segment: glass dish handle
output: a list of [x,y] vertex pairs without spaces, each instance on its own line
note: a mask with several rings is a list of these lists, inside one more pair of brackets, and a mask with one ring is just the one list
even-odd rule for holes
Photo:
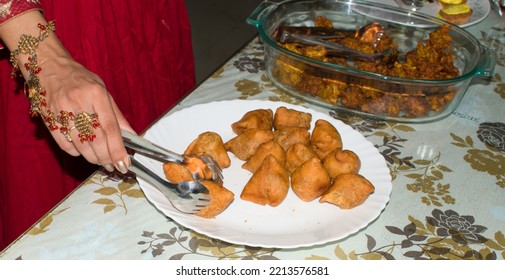
[[496,63],[497,55],[495,50],[487,47],[486,46],[482,46],[482,53],[481,58],[476,68],[477,69],[477,73],[475,74],[482,76],[490,78],[493,76]]
[[258,18],[266,9],[270,10],[278,6],[279,3],[274,1],[268,0],[266,0],[260,4],[248,17],[246,20],[247,23],[256,27],[259,27]]

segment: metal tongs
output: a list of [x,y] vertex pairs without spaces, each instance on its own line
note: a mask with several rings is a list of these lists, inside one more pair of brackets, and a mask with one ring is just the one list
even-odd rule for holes
[[[311,45],[317,45],[325,47],[327,50],[329,55],[362,61],[369,61],[371,62],[379,60],[393,53],[390,49],[380,53],[371,54],[365,53],[331,41],[324,40],[325,36],[318,36],[294,33],[288,28],[279,28],[277,36],[277,40],[282,43],[287,43],[296,42]],[[383,28],[377,21],[364,26],[352,34],[354,36],[371,43],[375,46],[383,34]],[[338,38],[335,36],[331,35],[327,38],[329,39]]]
[[349,58],[362,61],[375,61],[381,59],[392,52],[388,51],[375,54],[369,54],[358,51],[339,44],[335,43],[312,37],[313,36],[299,34],[295,34],[284,31],[280,33],[279,40],[282,43],[295,41],[302,42],[313,45],[319,45],[327,48],[333,56]]
[[210,179],[221,185],[223,177],[221,168],[215,160],[207,156],[203,156],[196,158],[187,157],[170,151],[151,142],[135,134],[122,130],[123,141],[126,147],[138,153],[162,162],[174,162],[184,164],[189,160],[201,161],[203,165],[202,167],[207,169],[212,172],[210,178],[204,177],[202,170],[192,170],[194,180],[177,183],[172,183],[162,178],[141,163],[133,157],[131,157],[131,163],[129,170],[156,187],[170,202],[179,211],[185,213],[194,213],[199,211],[210,203],[207,188],[200,183],[200,180]]
[[142,164],[133,157],[130,158],[132,163],[128,169],[138,177],[146,181],[160,191],[168,200],[174,208],[183,213],[189,214],[193,214],[201,210],[211,203],[208,194],[208,189],[198,181],[186,181],[175,184],[163,179],[151,170]]
[[[212,157],[208,156],[190,157],[178,154],[153,143],[146,139],[137,135],[124,130],[121,131],[125,146],[141,154],[160,161],[163,162],[174,162],[188,166],[193,175],[193,176],[196,181],[208,179],[222,185],[223,179],[222,170],[220,166]],[[193,166],[198,166],[198,170],[192,170]]]

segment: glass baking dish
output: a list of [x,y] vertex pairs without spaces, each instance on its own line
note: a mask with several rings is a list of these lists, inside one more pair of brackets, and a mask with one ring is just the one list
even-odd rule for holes
[[[265,49],[266,74],[277,87],[292,95],[312,103],[339,111],[361,115],[365,117],[402,122],[428,122],[438,120],[451,114],[457,107],[474,77],[492,77],[496,59],[496,52],[480,44],[476,38],[464,29],[440,19],[422,14],[393,7],[369,2],[350,0],[328,0],[310,1],[290,0],[281,2],[264,1],[248,18],[247,22],[257,28]],[[459,76],[442,80],[412,79],[385,75],[311,58],[289,50],[278,44],[277,32],[280,27],[313,27],[318,16],[325,16],[337,30],[357,30],[366,25],[379,22],[402,54],[416,48],[418,42],[423,42],[429,38],[431,32],[443,25],[450,25],[449,34],[452,39],[449,50],[455,55],[454,65],[459,71]],[[360,102],[348,102],[354,98]]]

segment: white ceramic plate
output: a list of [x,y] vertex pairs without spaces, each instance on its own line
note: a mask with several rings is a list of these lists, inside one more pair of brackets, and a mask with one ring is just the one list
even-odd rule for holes
[[[486,18],[490,12],[491,8],[490,2],[487,0],[467,0],[468,5],[474,10],[467,23],[459,25],[461,27],[465,27],[470,26],[479,22]],[[416,11],[430,16],[441,18],[438,15],[440,8],[439,4],[435,2],[431,3],[427,1],[423,1],[423,7]],[[377,0],[373,2],[376,3],[398,7],[399,7],[395,0]],[[380,18],[380,15],[374,15],[375,11],[371,10],[366,12],[373,17]]]
[[[157,189],[139,178],[139,183],[146,196],[155,207],[181,225],[213,238],[236,244],[261,247],[292,248],[310,246],[341,239],[365,227],[380,215],[388,202],[392,188],[390,172],[383,157],[376,148],[359,133],[346,124],[327,115],[302,107],[279,102],[257,101],[236,101],[215,102],[193,106],[174,113],[161,119],[147,131],[144,137],[175,152],[183,153],[187,146],[203,132],[212,131],[220,134],[225,142],[235,136],[230,125],[239,119],[248,111],[256,109],[275,109],[282,106],[311,113],[313,118],[312,128],[317,119],[324,119],[331,122],[340,132],[345,149],[353,150],[360,158],[362,163],[361,173],[375,185],[375,191],[362,205],[350,210],[342,210],[336,206],[326,203],[320,203],[316,200],[308,203],[302,201],[290,190],[285,200],[278,207],[262,206],[240,199],[240,193],[252,174],[241,168],[243,162],[230,153],[231,167],[224,170],[224,186],[235,193],[235,199],[225,211],[213,219],[207,219],[178,212]],[[161,163],[136,154],[135,158],[163,177]]]

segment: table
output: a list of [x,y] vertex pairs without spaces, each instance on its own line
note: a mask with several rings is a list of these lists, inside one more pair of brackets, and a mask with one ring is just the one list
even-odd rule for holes
[[[112,180],[99,171],[94,174],[0,254],[0,259],[165,259],[203,260],[266,259],[301,260],[352,259],[505,259],[505,102],[505,20],[492,11],[486,20],[468,28],[484,45],[501,40],[501,45],[496,44],[497,58],[494,78],[490,81],[475,82],[469,88],[461,104],[453,114],[443,120],[427,124],[410,124],[374,121],[351,116],[341,116],[343,121],[360,132],[377,147],[386,160],[391,172],[393,188],[389,203],[381,215],[362,230],[343,239],[314,247],[294,249],[255,248],[230,244],[210,238],[181,226],[162,214],[148,202],[136,181],[131,179],[122,181]],[[195,90],[166,114],[194,105],[216,100],[251,99],[278,101],[300,104],[328,114],[325,109],[306,104],[276,89],[268,80],[263,71],[263,51],[261,43],[256,37]]]

